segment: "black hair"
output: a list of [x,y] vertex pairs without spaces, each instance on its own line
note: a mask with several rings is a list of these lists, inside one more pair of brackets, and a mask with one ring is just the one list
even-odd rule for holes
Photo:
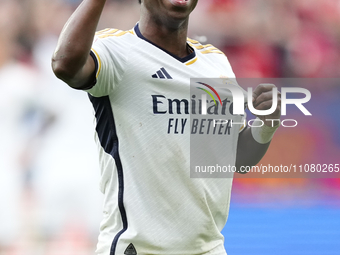
[[140,5],[141,4],[141,0],[139,0]]

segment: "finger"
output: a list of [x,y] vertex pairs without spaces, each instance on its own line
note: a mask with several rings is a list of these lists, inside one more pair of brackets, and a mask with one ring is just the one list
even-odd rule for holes
[[[255,109],[259,104],[260,104],[265,101],[272,100],[273,98],[273,92],[271,91],[266,91],[268,92],[264,92],[259,95],[254,101],[253,99],[253,105]],[[277,92],[277,97],[279,101],[281,98],[281,93],[279,92]]]
[[252,97],[253,95],[253,101],[256,100],[257,97],[261,95],[261,94],[265,92],[272,91],[273,88],[276,87],[274,84],[262,84],[258,85],[254,90],[253,93]]
[[265,100],[267,101],[263,101],[255,107],[257,108],[255,109],[260,110],[267,110],[271,108],[273,104],[273,101],[271,100]]
[[[259,110],[266,110],[271,109],[271,108],[273,104],[273,100],[266,100],[268,101],[264,101],[257,106],[256,109]],[[281,113],[281,100],[279,97],[278,100],[277,105],[274,112],[269,115],[271,116],[280,117]]]
[[253,107],[257,109],[257,106],[266,101],[272,100],[273,99],[273,95],[271,91],[269,92],[263,92],[259,95],[256,98],[253,102]]

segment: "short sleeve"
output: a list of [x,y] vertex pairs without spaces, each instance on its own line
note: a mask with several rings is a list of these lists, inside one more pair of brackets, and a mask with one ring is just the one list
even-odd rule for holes
[[115,88],[119,83],[123,76],[126,59],[124,52],[124,50],[118,40],[116,40],[120,38],[100,38],[96,36],[93,44],[90,53],[95,62],[96,70],[96,80],[93,87],[85,91],[95,97],[100,97],[108,95],[113,92]]

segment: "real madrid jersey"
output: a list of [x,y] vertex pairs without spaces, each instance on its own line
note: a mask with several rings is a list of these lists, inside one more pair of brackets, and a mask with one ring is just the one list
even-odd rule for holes
[[[91,54],[96,62],[97,74],[97,82],[88,92],[95,111],[96,123],[96,138],[99,149],[101,172],[100,188],[104,195],[104,208],[96,254],[102,255],[127,254],[157,254],[162,255],[178,254],[182,255],[197,254],[225,254],[223,237],[220,233],[227,220],[231,194],[232,178],[190,178],[190,139],[193,129],[191,117],[195,103],[199,104],[198,100],[190,96],[190,78],[225,77],[234,78],[234,74],[225,55],[212,45],[202,45],[196,41],[188,39],[187,43],[193,52],[184,58],[179,58],[148,41],[140,32],[137,24],[134,29],[127,31],[108,29],[96,33]],[[225,142],[224,155],[230,165],[235,165],[237,143],[240,126],[222,130],[221,139]],[[231,115],[227,117],[241,122],[242,116]],[[214,157],[208,149],[205,155]]]

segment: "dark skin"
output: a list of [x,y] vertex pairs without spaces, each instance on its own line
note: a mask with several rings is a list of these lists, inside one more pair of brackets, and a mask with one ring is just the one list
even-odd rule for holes
[[[52,68],[57,77],[61,79],[74,88],[80,89],[88,87],[94,78],[95,65],[93,59],[89,55],[93,39],[100,16],[105,4],[106,0],[84,0],[70,18],[64,27],[59,39],[57,48],[52,58]],[[198,0],[193,0],[183,1],[188,3],[182,6],[175,5],[169,0],[143,0],[141,4],[141,12],[139,25],[141,33],[148,39],[171,53],[180,57],[184,57],[189,54],[186,43],[189,16],[195,7]]]
[[[89,86],[94,81],[95,75],[95,62],[89,54],[98,22],[106,1],[104,0],[84,0],[70,18],[66,24],[60,36],[57,48],[52,58],[52,68],[57,77],[64,81],[70,86],[77,89],[83,89]],[[187,46],[187,36],[189,16],[196,6],[198,0],[142,0],[139,25],[140,30],[144,37],[171,53],[181,58],[186,56],[190,53]],[[260,144],[253,139],[250,128],[248,126],[239,136],[236,163],[237,170],[242,166],[254,166],[259,162],[266,152],[270,143],[264,144]],[[265,110],[270,108],[272,104],[272,95],[271,91],[274,85],[268,84],[264,84],[256,87],[253,93],[253,103],[255,108],[259,110]],[[265,125],[271,126],[273,122],[265,120],[280,118],[280,94],[277,110],[272,115],[259,117],[265,122]]]
[[[238,172],[243,174],[247,172],[241,172],[240,169],[241,166],[253,166],[257,164],[262,158],[265,154],[268,148],[269,148],[270,142],[265,144],[261,144],[254,140],[251,132],[251,128],[247,127],[239,136],[237,151],[236,166]],[[271,108],[272,104],[272,89],[276,86],[272,84],[261,84],[257,86],[253,92],[253,106],[258,110],[266,110]],[[278,92],[278,105],[276,109],[273,114],[265,116],[257,116],[263,121],[265,125],[271,127],[280,124],[276,121],[273,122],[269,120],[276,119],[280,119],[281,113],[281,96]]]

